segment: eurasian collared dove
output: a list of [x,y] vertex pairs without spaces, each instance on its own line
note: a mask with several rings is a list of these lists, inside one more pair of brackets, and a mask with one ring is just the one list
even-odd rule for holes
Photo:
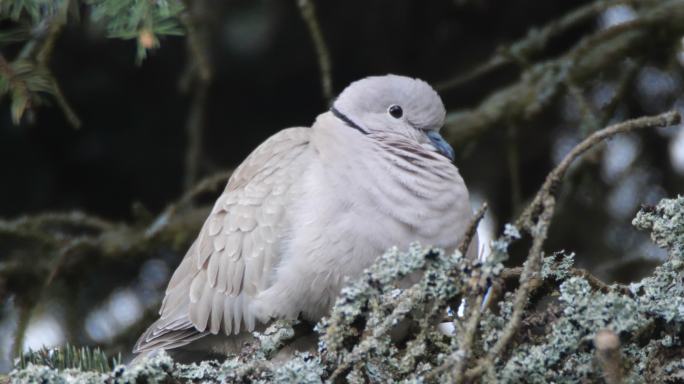
[[416,241],[453,251],[464,232],[472,213],[467,188],[453,163],[454,151],[438,133],[445,119],[445,109],[439,95],[424,81],[401,76],[389,75],[362,79],[351,84],[340,94],[329,111],[319,115],[311,128],[288,128],[274,135],[261,144],[235,171],[192,245],[170,280],[160,311],[161,317],[142,334],[134,348],[135,353],[180,347],[209,334],[237,335],[271,319],[301,317],[315,322],[328,312],[346,279],[356,277],[390,246],[406,247]]

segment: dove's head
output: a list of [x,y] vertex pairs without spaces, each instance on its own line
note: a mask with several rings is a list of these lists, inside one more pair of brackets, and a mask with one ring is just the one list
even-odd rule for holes
[[331,110],[333,114],[350,126],[367,135],[400,135],[421,144],[430,146],[453,161],[454,155],[453,149],[438,133],[444,122],[446,112],[441,99],[434,89],[428,84],[422,80],[396,75],[368,77],[354,82],[347,87],[334,102]]

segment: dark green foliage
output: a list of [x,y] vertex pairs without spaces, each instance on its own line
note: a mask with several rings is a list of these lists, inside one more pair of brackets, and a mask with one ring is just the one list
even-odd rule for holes
[[8,18],[17,21],[24,17],[28,17],[33,24],[37,24],[55,15],[63,4],[69,0],[12,0],[10,1],[4,1],[0,2],[0,18]]
[[9,95],[11,102],[11,112],[12,118],[15,124],[19,124],[26,111],[29,107],[35,107],[44,103],[44,95],[48,95],[55,96],[58,92],[55,81],[47,68],[40,66],[29,60],[21,59],[10,63],[0,61],[0,99]]
[[121,364],[121,355],[111,358],[98,348],[82,347],[77,347],[66,343],[65,346],[53,349],[44,348],[36,351],[30,351],[21,355],[16,364],[15,369],[26,369],[31,364],[45,366],[56,370],[75,369],[103,373],[111,371],[114,367]]
[[[0,53],[0,100],[7,99],[11,100],[11,111],[13,123],[19,125],[27,112],[45,103],[45,95],[51,96],[64,111],[67,118],[73,126],[78,127],[81,123],[62,95],[56,80],[47,66],[56,39],[64,26],[71,22],[84,22],[78,13],[79,5],[77,1],[63,0],[54,1],[46,0],[13,0],[0,2],[0,20],[8,19],[8,26],[0,34],[0,46],[21,45],[19,53],[11,59]],[[82,14],[94,25],[102,27],[107,38],[136,39],[137,43],[136,61],[140,63],[146,56],[148,50],[159,47],[159,36],[180,35],[184,33],[179,18],[184,8],[179,0],[144,1],[130,0],[85,0],[88,6]]]
[[127,0],[86,0],[91,7],[90,16],[94,22],[103,22],[108,36],[113,38],[132,39],[138,39],[137,60],[142,61],[145,57],[148,49],[158,47],[159,43],[157,36],[170,35],[180,35],[184,33],[178,18],[183,9],[182,4],[176,0],[145,1]]

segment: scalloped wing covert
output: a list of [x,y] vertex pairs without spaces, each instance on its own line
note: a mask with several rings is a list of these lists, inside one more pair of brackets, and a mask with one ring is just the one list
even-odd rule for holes
[[310,136],[310,128],[291,128],[282,131],[270,138],[253,151],[232,175],[224,191],[215,204],[200,233],[171,278],[160,311],[161,317],[140,337],[134,349],[135,353],[161,348],[170,349],[185,345],[209,333],[216,334],[222,330],[227,334],[238,334],[241,329],[253,330],[257,320],[250,308],[251,301],[260,292],[268,288],[272,271],[279,261],[278,247],[285,224],[285,210],[294,197],[293,186],[304,171],[309,159],[307,153]]

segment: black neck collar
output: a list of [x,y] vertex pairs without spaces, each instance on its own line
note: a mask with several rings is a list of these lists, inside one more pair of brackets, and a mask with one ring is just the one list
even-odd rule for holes
[[347,125],[357,130],[363,134],[368,136],[368,132],[362,128],[341,112],[333,106],[329,109],[333,114],[335,116],[341,120]]

